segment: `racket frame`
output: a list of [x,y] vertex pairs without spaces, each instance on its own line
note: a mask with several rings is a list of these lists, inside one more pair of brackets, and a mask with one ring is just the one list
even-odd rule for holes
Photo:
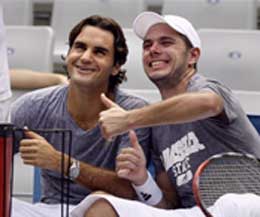
[[200,176],[203,172],[206,167],[210,164],[210,162],[214,160],[214,159],[218,159],[226,156],[243,157],[249,158],[260,163],[259,159],[258,159],[254,156],[250,154],[245,153],[229,152],[225,152],[223,153],[217,154],[210,157],[201,163],[197,169],[194,175],[192,184],[192,188],[195,201],[197,205],[207,217],[213,217],[211,213],[207,210],[206,206],[204,203],[201,198],[200,190]]

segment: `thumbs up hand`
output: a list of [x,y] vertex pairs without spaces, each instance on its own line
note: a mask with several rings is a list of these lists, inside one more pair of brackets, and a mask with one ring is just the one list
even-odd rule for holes
[[122,149],[116,160],[116,168],[117,174],[120,178],[124,178],[130,180],[133,184],[138,185],[142,185],[147,179],[148,178],[146,166],[146,159],[143,151],[142,148],[139,143],[136,135],[134,131],[130,129],[129,134],[130,141],[132,146],[127,148]]
[[103,135],[106,139],[110,139],[114,136],[121,134],[128,131],[129,130],[128,117],[128,112],[112,101],[102,93],[101,96],[101,100],[103,103],[107,108],[107,110],[103,111],[99,114],[99,121],[101,128],[102,133]]
[[60,156],[59,152],[55,150],[51,144],[46,141],[43,137],[36,133],[32,131],[27,130],[26,129],[25,134],[27,138],[22,140],[21,141],[19,150],[24,163],[30,165],[32,165],[40,167],[45,169],[58,170],[57,165],[59,161]]
[[109,109],[110,108],[116,108],[116,107],[120,108],[120,106],[119,106],[114,102],[107,97],[103,92],[101,95],[101,100],[105,106]]

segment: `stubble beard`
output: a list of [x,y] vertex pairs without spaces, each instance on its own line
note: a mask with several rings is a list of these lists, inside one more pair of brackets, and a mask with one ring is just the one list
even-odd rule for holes
[[181,81],[185,72],[185,68],[182,64],[182,66],[177,68],[175,71],[170,73],[166,76],[165,76],[158,78],[149,78],[158,88],[159,89],[172,89],[176,88]]

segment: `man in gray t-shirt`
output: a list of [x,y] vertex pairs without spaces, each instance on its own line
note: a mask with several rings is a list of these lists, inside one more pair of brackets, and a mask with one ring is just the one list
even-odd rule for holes
[[260,158],[260,145],[259,136],[255,129],[242,109],[239,103],[230,90],[218,82],[214,80],[207,79],[199,74],[195,74],[191,79],[187,88],[187,93],[202,92],[212,92],[217,94],[223,98],[225,114],[210,117],[195,121],[161,126],[153,127],[152,131],[153,139],[153,161],[158,173],[166,171],[177,191],[182,207],[191,207],[195,205],[192,190],[192,184],[193,176],[200,163],[214,154],[233,151],[252,154]]
[[[68,111],[67,102],[69,87],[67,86],[59,86],[38,90],[25,95],[18,99],[12,109],[12,123],[19,127],[27,126],[30,129],[68,129],[72,131],[72,147],[71,151],[72,157],[81,162],[82,173],[74,181],[70,183],[70,204],[77,204],[94,189],[99,189],[120,195],[120,190],[124,191],[123,181],[116,180],[109,183],[109,175],[115,179],[116,175],[110,172],[115,170],[115,159],[120,149],[124,148],[130,145],[128,133],[114,138],[111,142],[107,142],[102,136],[99,124],[90,129],[86,130],[80,127]],[[42,176],[42,196],[41,201],[49,204],[59,203],[61,196],[60,192],[62,192],[61,185],[60,173],[52,170],[45,166],[45,162],[36,162],[35,165],[43,168],[41,172]],[[144,106],[146,103],[142,100],[116,89],[115,92],[115,101],[121,106],[127,110]],[[44,132],[40,134],[58,151],[62,150],[62,133]],[[150,135],[148,127],[147,129],[137,130],[138,137],[144,149],[145,153],[149,152]],[[68,136],[65,132],[65,151],[68,152]],[[44,157],[48,159],[44,152],[42,156],[37,156],[39,161]],[[91,183],[91,179],[95,179],[95,183]],[[98,172],[101,175],[102,179],[99,179]],[[83,163],[90,164],[89,168]],[[92,170],[95,177],[93,178],[91,174]],[[122,197],[126,193],[127,192],[122,192]],[[119,186],[122,181],[122,187]],[[99,169],[97,168],[102,168],[107,170]],[[78,181],[82,185],[77,184]],[[23,151],[21,151],[22,155],[23,158]]]
[[[146,74],[159,90],[163,101],[130,111],[123,111],[119,106],[117,111],[113,108],[101,114],[103,133],[108,138],[130,130],[149,126],[153,126],[153,151],[152,158],[155,164],[156,178],[156,183],[145,167],[145,159],[137,142],[132,147],[122,151],[117,158],[118,169],[117,173],[119,177],[125,178],[131,181],[140,200],[144,203],[162,208],[192,207],[196,205],[192,193],[192,180],[197,167],[206,159],[215,154],[232,151],[252,154],[260,158],[260,138],[257,132],[248,119],[237,100],[229,89],[218,82],[204,77],[196,73],[196,66],[202,50],[199,35],[189,21],[182,17],[171,15],[161,16],[153,12],[143,12],[134,20],[133,28],[137,35],[143,39],[143,63]],[[96,217],[102,216],[101,207],[107,208],[107,216],[123,216],[129,208],[128,204],[135,205],[127,200],[120,200],[114,203],[110,199],[106,198],[111,203],[101,200],[91,206],[84,216],[88,217],[94,212]],[[143,206],[141,211],[129,216],[149,216],[168,216],[165,212],[160,209],[152,209],[148,206]],[[198,215],[183,211],[179,213],[173,210],[169,216],[203,216],[201,212],[197,211]],[[248,207],[249,212],[260,216],[260,206],[256,203],[249,207],[244,203],[242,207]],[[212,216],[230,216],[227,211],[232,210],[232,205],[239,207],[240,200],[233,200],[221,215]],[[82,204],[91,204],[91,198],[86,198]],[[259,195],[254,195],[260,200]]]
[[[125,63],[128,51],[125,39],[121,28],[114,20],[100,16],[91,16],[80,21],[71,31],[69,37],[69,49],[66,59],[69,81],[69,85],[48,88],[36,91],[23,96],[13,105],[11,117],[12,123],[19,127],[27,126],[29,130],[24,131],[25,137],[20,142],[16,149],[20,151],[24,163],[42,168],[42,196],[41,201],[48,204],[55,204],[60,203],[61,195],[61,172],[70,179],[70,187],[69,200],[70,204],[77,204],[93,190],[102,190],[125,198],[134,198],[136,194],[129,181],[118,177],[115,172],[115,160],[117,155],[123,147],[129,146],[131,142],[127,133],[107,141],[102,136],[100,126],[98,121],[100,112],[110,108],[113,100],[126,110],[142,107],[147,104],[144,100],[127,94],[118,89],[119,84],[125,79],[125,71],[120,68]],[[63,172],[61,164],[61,148],[62,138],[54,133],[38,134],[35,130],[58,129],[67,129],[72,131],[72,160],[67,154],[69,149],[65,149]],[[150,138],[150,128],[135,131],[145,151],[148,157]],[[68,194],[64,191],[65,201]]]

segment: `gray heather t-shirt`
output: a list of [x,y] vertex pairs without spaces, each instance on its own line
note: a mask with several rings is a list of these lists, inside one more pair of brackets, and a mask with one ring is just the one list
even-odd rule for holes
[[196,92],[208,90],[213,91],[221,96],[224,100],[224,108],[226,117],[213,117],[189,123],[181,124],[160,126],[152,128],[153,140],[153,150],[152,159],[155,164],[156,172],[166,171],[177,191],[183,207],[190,207],[195,205],[192,192],[192,179],[197,167],[210,156],[218,153],[231,151],[244,152],[250,153],[260,157],[260,138],[257,132],[248,119],[241,107],[238,101],[233,95],[229,89],[216,81],[207,79],[197,73],[191,80],[188,88],[188,92]]
[[[115,140],[108,144],[102,136],[99,126],[87,131],[80,128],[68,112],[66,102],[68,90],[68,86],[58,86],[35,91],[25,95],[16,101],[13,107],[11,115],[12,123],[19,127],[27,126],[30,129],[53,129],[55,128],[68,129],[72,131],[72,148],[71,152],[73,157],[79,160],[98,167],[114,170],[115,166],[115,158],[120,149],[129,145],[130,145],[129,139],[127,134],[123,134],[122,136],[117,136]],[[61,196],[61,184],[60,179],[61,175],[52,171],[43,169],[42,172],[42,202],[49,203],[59,203]],[[115,99],[116,103],[127,110],[143,106],[147,104],[144,100],[127,94],[117,89]],[[71,181],[70,186],[70,203],[75,204],[81,201],[84,197],[90,193],[90,190]],[[147,155],[148,155],[150,140],[150,129],[148,128],[136,130],[139,141]],[[41,133],[57,150],[62,150],[61,144],[63,142],[61,134],[53,133]],[[68,146],[69,140],[67,134],[65,134],[65,152],[68,152]]]

